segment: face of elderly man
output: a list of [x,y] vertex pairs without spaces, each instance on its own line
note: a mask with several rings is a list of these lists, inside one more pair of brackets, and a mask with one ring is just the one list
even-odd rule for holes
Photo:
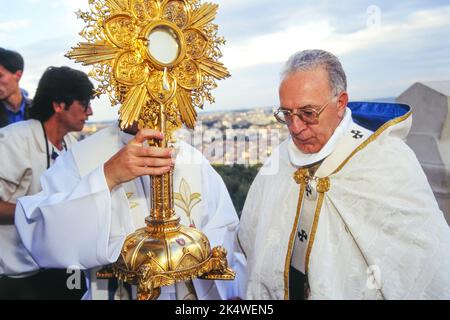
[[280,86],[279,90],[280,104],[283,109],[292,111],[295,113],[302,109],[313,109],[318,111],[324,108],[320,115],[316,124],[308,124],[303,121],[297,116],[293,116],[291,121],[286,123],[295,145],[304,153],[318,153],[330,138],[344,116],[345,110],[348,100],[347,93],[343,92],[337,96],[333,96],[327,71],[322,66],[315,69],[306,71],[298,71],[285,77]]

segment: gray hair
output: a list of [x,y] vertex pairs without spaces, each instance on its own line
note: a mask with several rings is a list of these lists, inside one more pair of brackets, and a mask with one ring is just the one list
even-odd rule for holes
[[331,89],[334,96],[336,96],[340,93],[347,90],[347,82],[346,75],[339,60],[335,55],[323,50],[305,50],[296,53],[290,57],[288,61],[287,61],[281,74],[281,82],[290,75],[299,71],[309,71],[317,68],[322,67],[328,72]]

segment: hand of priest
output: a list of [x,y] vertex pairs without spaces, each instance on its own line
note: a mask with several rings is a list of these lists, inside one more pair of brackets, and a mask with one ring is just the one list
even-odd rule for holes
[[161,175],[170,171],[175,163],[173,156],[175,150],[167,148],[150,147],[143,143],[150,139],[163,139],[163,133],[149,129],[143,129],[138,132],[135,137],[124,147],[107,161],[104,165],[104,171],[107,183],[110,190],[121,184],[132,180],[138,177],[148,175]]

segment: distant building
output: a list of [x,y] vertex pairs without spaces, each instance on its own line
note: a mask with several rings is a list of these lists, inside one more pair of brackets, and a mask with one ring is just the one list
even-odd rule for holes
[[420,82],[413,85],[400,95],[395,101],[410,105],[413,109],[413,121],[411,130],[407,140],[408,145],[414,150],[427,176],[441,209],[444,213],[449,224],[450,224],[450,80],[446,81],[432,82]]

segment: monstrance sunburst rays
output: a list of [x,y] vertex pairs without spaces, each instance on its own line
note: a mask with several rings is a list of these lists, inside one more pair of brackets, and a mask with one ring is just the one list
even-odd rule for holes
[[[99,82],[95,95],[108,94],[113,105],[121,104],[119,120],[123,129],[138,120],[140,128],[161,129],[160,107],[164,104],[166,122],[165,127],[168,137],[184,123],[188,128],[194,128],[197,118],[195,107],[202,108],[205,101],[214,102],[211,92],[216,86],[216,81],[230,76],[228,70],[219,60],[222,56],[219,47],[226,41],[217,34],[218,26],[212,23],[217,13],[218,5],[209,3],[200,4],[200,0],[89,0],[90,12],[77,12],[78,16],[87,24],[80,34],[87,42],[80,43],[65,56],[85,65],[93,65],[90,76]],[[165,25],[179,38],[180,50],[175,61],[168,65],[154,60],[148,52],[149,39],[148,35],[153,26]]]

